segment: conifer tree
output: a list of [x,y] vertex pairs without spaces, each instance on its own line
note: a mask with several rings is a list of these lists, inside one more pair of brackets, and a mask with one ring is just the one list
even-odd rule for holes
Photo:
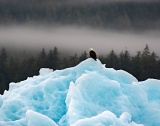
[[8,88],[7,81],[8,83],[7,69],[6,65],[7,63],[7,54],[5,49],[4,46],[1,50],[0,57],[0,93],[2,94],[4,90],[8,89]]
[[146,45],[142,53],[141,62],[141,68],[142,66],[141,73],[141,79],[144,80],[145,78],[149,78],[150,72],[149,74],[149,69],[151,69],[150,66],[151,61],[150,56],[151,58],[150,51],[148,45]]
[[38,68],[37,66],[38,69],[42,68],[46,66],[46,63],[47,57],[45,49],[43,48],[38,57],[37,64]]
[[137,56],[133,56],[132,58],[132,62],[131,65],[132,63],[131,71],[134,76],[136,76],[137,79],[140,80],[141,68],[141,53],[139,50],[136,55]]
[[53,54],[53,60],[54,58],[53,67],[54,71],[55,70],[59,68],[60,59],[59,56],[59,52],[57,47],[54,47]]
[[150,55],[149,45],[148,47],[147,43],[143,51],[142,56],[144,58],[148,58]]
[[59,52],[57,48],[58,47],[54,47],[54,49],[50,50],[48,55],[47,62],[47,66],[52,69],[55,70],[59,68],[60,59],[59,56]]
[[80,62],[84,60],[87,59],[87,54],[85,50],[81,55],[79,59],[79,63]]
[[106,66],[109,67],[114,67],[112,68],[118,69],[119,67],[119,61],[118,57],[114,51],[115,50],[111,50],[111,51],[107,57]]
[[154,71],[157,71],[158,67],[157,64],[158,66],[158,59],[157,61],[158,57],[155,53],[156,52],[152,52],[152,55],[151,53],[149,60],[150,58],[149,62],[148,66],[149,65],[148,67],[150,68],[148,69],[149,75],[147,75],[151,78],[157,78],[158,77],[156,72]]
[[7,58],[7,54],[5,48],[2,48],[0,55],[0,71],[3,72],[4,72],[6,65]]
[[123,50],[120,54],[120,65],[121,69],[125,70],[129,72],[130,72],[130,67],[131,63],[130,65],[131,62],[130,55],[127,49],[124,53]]
[[61,60],[60,65],[60,69],[68,68],[69,67],[69,63],[68,58],[65,57]]
[[78,63],[78,58],[76,52],[75,55],[70,57],[69,59],[70,63],[70,65],[71,67],[77,65]]

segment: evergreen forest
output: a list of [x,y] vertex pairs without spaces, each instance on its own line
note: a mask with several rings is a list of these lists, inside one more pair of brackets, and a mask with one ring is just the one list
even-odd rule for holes
[[[10,81],[11,82],[18,82],[27,79],[27,77],[31,77],[35,75],[38,75],[39,73],[40,68],[50,68],[54,70],[58,70],[66,68],[75,66],[82,61],[88,58],[89,57],[88,52],[84,51],[81,55],[77,55],[76,53],[71,56],[62,56],[61,52],[59,51],[57,47],[55,47],[47,52],[44,48],[40,51],[38,55],[34,56],[28,54],[28,55],[21,56],[15,55],[9,55],[8,51],[3,47],[0,51],[0,93],[3,94],[4,90],[8,90]],[[148,45],[146,45],[143,51],[138,51],[136,55],[132,56],[130,54],[128,50],[123,51],[119,54],[116,54],[114,50],[113,50],[109,53],[105,55],[99,55],[98,58],[104,65],[105,63],[107,68],[113,68],[117,70],[121,69],[126,71],[130,73],[136,77],[140,82],[149,78],[160,79],[160,60],[156,53],[154,52],[150,52]]]
[[140,30],[153,29],[160,29],[160,1],[156,0],[149,2],[108,2],[104,3],[98,2],[89,3],[85,2],[78,3],[74,0],[29,0],[31,1],[25,0],[0,0],[0,24],[20,23],[31,22],[36,22],[51,24],[53,23],[63,25],[61,24],[74,25],[72,24],[79,25],[87,25],[95,27],[107,28],[114,29]]

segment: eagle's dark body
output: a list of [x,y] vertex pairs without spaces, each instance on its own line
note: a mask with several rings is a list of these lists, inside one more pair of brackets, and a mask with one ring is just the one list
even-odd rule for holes
[[90,50],[89,54],[91,55],[89,56],[95,60],[97,60],[97,56],[95,52],[96,51]]

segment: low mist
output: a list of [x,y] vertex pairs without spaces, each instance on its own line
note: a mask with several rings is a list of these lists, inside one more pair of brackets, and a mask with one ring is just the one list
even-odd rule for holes
[[151,52],[153,51],[159,55],[160,55],[160,32],[158,31],[135,32],[118,31],[97,29],[87,27],[73,26],[41,26],[23,25],[19,25],[17,26],[0,26],[0,44],[1,48],[3,46],[8,49],[13,51],[14,50],[40,51],[43,47],[47,50],[52,49],[56,46],[59,50],[61,52],[69,52],[70,54],[77,53],[81,53],[84,51],[88,51],[92,47],[99,55],[101,54],[105,55],[109,53],[112,49],[116,52],[118,53],[122,51],[127,50],[133,55],[135,55],[138,51],[142,51],[147,43],[149,47]]

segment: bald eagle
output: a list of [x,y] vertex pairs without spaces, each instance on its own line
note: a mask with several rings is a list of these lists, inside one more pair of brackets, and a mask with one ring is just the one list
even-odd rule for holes
[[91,58],[92,58],[96,61],[97,60],[97,56],[94,50],[92,49],[94,48],[90,48],[90,52],[89,53]]

